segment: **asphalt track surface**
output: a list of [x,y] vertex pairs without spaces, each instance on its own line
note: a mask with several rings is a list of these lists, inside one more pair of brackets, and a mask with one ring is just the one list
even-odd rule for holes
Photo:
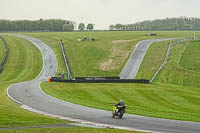
[[42,42],[36,39],[30,37],[18,35],[18,37],[24,38],[24,39],[28,40],[38,47],[41,51],[43,56],[43,63],[44,65],[42,71],[38,77],[32,81],[23,82],[15,84],[10,86],[7,91],[7,95],[13,100],[18,103],[24,108],[30,111],[37,112],[44,112],[53,116],[60,116],[64,118],[68,118],[70,120],[76,120],[80,122],[90,122],[97,125],[99,124],[103,124],[109,127],[129,129],[131,130],[134,129],[145,131],[162,132],[170,133],[174,132],[179,133],[200,133],[200,123],[194,122],[189,122],[163,119],[147,117],[127,114],[124,115],[123,119],[113,119],[111,116],[111,111],[108,111],[91,108],[67,102],[60,100],[48,95],[42,91],[40,87],[40,83],[47,80],[47,79],[55,74],[57,69],[57,62],[56,57],[54,53],[51,48],[50,48]]
[[141,41],[137,44],[135,49],[129,58],[129,59],[120,74],[120,79],[135,79],[136,76],[143,59],[148,49],[153,42],[158,42],[162,41],[173,40],[170,38],[168,39],[157,39],[145,40]]

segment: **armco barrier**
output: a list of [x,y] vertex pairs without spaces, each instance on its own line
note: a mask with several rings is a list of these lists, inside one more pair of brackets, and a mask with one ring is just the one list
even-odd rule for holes
[[5,54],[2,61],[0,65],[0,73],[1,73],[4,65],[7,59],[9,50],[8,47],[6,40],[1,36],[0,37],[0,38],[3,42],[6,50],[5,53]]
[[96,80],[64,80],[55,78],[51,78],[50,81],[51,82],[58,82],[73,83],[139,83],[148,84],[149,82],[149,80],[139,79],[119,79],[113,80],[109,79],[105,80],[98,80],[100,79]]
[[153,82],[155,78],[156,78],[158,74],[164,67],[168,62],[170,55],[172,47],[173,49],[173,45],[174,44],[170,43],[168,48],[167,53],[165,57],[164,61],[160,67],[154,75],[152,79],[151,78],[150,82]]
[[65,63],[66,68],[69,76],[69,79],[73,79],[72,73],[70,67],[69,62],[67,56],[65,52],[64,43],[63,45],[62,39],[60,42],[62,53]]

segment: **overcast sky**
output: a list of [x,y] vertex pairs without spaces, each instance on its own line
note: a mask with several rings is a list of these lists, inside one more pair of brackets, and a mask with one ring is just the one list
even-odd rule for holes
[[200,17],[200,0],[0,0],[0,19],[9,19],[14,20],[25,19],[29,19],[34,20],[42,18],[46,19],[53,18],[58,18],[75,21],[78,25],[81,22],[88,23],[92,23],[96,24],[94,29],[106,29],[110,24],[114,24],[118,23],[127,24],[134,23],[139,21],[156,19],[160,19],[168,17],[177,17],[181,16],[196,17]]

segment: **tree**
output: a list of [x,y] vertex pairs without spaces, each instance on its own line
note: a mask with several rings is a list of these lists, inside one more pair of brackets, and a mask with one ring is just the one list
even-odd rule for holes
[[87,30],[93,30],[94,29],[94,25],[92,24],[88,24],[87,26]]
[[116,24],[115,28],[118,30],[122,30],[122,26],[123,28],[122,24]]
[[78,29],[81,31],[85,30],[85,24],[84,23],[80,23]]
[[115,28],[115,26],[114,25],[110,25],[109,28],[109,30],[114,30]]
[[73,24],[64,24],[63,27],[63,31],[73,31],[74,29],[74,28]]

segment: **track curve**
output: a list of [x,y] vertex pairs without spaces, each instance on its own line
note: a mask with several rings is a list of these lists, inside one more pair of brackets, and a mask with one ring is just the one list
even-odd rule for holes
[[63,101],[50,96],[43,92],[40,88],[40,82],[45,81],[50,77],[55,75],[57,68],[57,62],[56,57],[52,49],[50,48],[42,42],[38,40],[31,37],[21,35],[17,35],[17,36],[25,39],[31,42],[35,45],[41,50],[43,57],[43,68],[39,76],[35,79],[31,81],[24,82],[15,84],[10,86],[7,90],[7,94],[11,99],[25,107],[26,110],[37,112],[44,112],[47,114],[51,114],[55,116],[59,116],[67,118],[70,120],[76,120],[80,122],[90,122],[97,125],[101,123],[109,127],[129,129],[136,129],[144,131],[163,132],[169,133],[173,132],[180,133],[200,133],[200,123],[196,122],[191,122],[172,120],[163,119],[147,117],[134,115],[126,114],[123,119],[112,119],[110,111],[101,110],[87,107]]
[[148,49],[152,43],[157,42],[163,41],[172,40],[172,38],[169,38],[165,39],[155,39],[147,40],[143,40],[139,42],[138,43],[136,46],[135,50],[133,51],[126,64],[121,72],[119,76],[120,76],[120,79],[135,79],[136,76],[140,66],[146,53]]

